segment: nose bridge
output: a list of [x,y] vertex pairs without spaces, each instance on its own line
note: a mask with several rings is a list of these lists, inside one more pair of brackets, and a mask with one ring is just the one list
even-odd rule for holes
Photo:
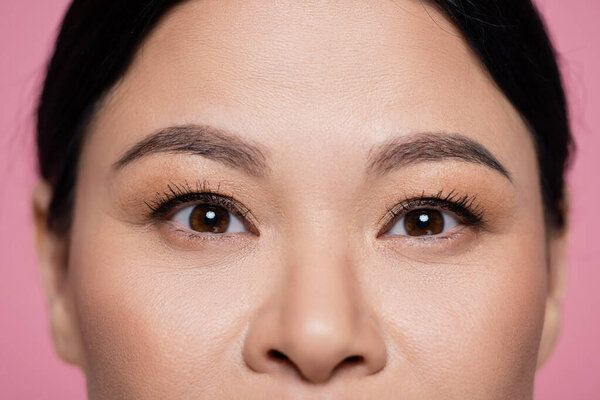
[[327,331],[332,337],[337,330],[337,339],[349,340],[339,336],[351,331],[360,308],[359,288],[357,287],[355,262],[352,252],[352,239],[347,232],[348,222],[343,213],[323,207],[316,207],[306,213],[303,218],[297,218],[290,226],[294,228],[288,231],[288,239],[283,247],[284,275],[282,282],[283,290],[280,304],[284,326],[292,336],[296,332],[304,332],[296,341],[315,336],[320,332],[321,340],[328,340]]
[[308,330],[307,334],[320,332],[325,335],[325,330],[339,330],[343,332],[350,332],[359,307],[359,300],[357,296],[357,285],[351,252],[346,240],[332,238],[333,232],[315,229],[314,236],[308,234],[298,235],[291,242],[285,260],[285,276],[283,284],[285,288],[281,301],[281,307],[285,327],[291,331]]

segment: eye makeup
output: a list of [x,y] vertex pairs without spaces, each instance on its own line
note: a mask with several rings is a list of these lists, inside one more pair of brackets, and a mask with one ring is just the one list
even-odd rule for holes
[[[419,210],[433,210],[449,212],[456,216],[460,223],[465,226],[479,228],[485,223],[483,209],[477,201],[477,195],[461,194],[454,189],[446,193],[442,189],[433,196],[426,195],[424,191],[419,196],[401,200],[397,202],[391,207],[383,218],[383,227],[377,236],[379,236],[388,231],[397,221],[411,212]],[[436,236],[442,237],[442,235],[433,235],[428,237],[428,241]]]
[[187,180],[182,184],[171,182],[167,185],[167,189],[163,193],[157,192],[154,199],[149,201],[143,201],[149,210],[146,214],[146,219],[151,222],[168,220],[179,210],[184,207],[188,207],[197,204],[208,204],[221,207],[241,218],[249,231],[259,236],[257,228],[256,229],[257,221],[248,208],[238,201],[231,195],[227,195],[221,192],[219,183],[216,189],[211,188],[209,182],[205,180],[201,184],[198,180],[192,187]]
[[[210,185],[208,180],[191,184],[187,180],[180,184],[170,181],[163,192],[156,192],[154,199],[143,201],[147,209],[145,216],[146,221],[153,223],[169,222],[175,214],[186,207],[191,207],[195,205],[206,204],[220,207],[240,218],[248,231],[259,237],[258,222],[248,207],[244,205],[232,196],[222,192],[220,182],[215,189]],[[485,224],[484,212],[477,199],[477,195],[460,194],[458,190],[454,189],[448,192],[441,190],[430,196],[424,191],[418,196],[404,198],[394,203],[380,220],[383,227],[379,232],[378,237],[388,231],[390,227],[411,212],[423,210],[431,210],[448,213],[455,217],[462,228],[469,227],[479,228]],[[191,239],[200,236],[206,236],[206,232],[198,232],[181,227],[171,227]],[[423,240],[447,239],[453,236],[444,233],[412,238],[414,240]],[[231,236],[235,235],[224,233],[216,233],[208,236]],[[393,237],[402,237],[406,235],[389,235]]]

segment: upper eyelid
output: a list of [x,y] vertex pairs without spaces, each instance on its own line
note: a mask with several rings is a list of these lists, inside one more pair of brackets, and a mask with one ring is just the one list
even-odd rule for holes
[[[389,212],[393,212],[396,208],[401,207],[405,212],[409,212],[419,207],[439,207],[446,210],[450,207],[461,207],[461,206],[453,202],[441,199],[431,198],[418,198],[414,199],[409,199],[394,206]],[[400,215],[397,212],[396,215]]]
[[[150,219],[160,218],[162,220],[169,220],[175,215],[184,209],[190,207],[194,207],[200,204],[210,204],[222,207],[237,217],[242,219],[242,223],[248,231],[260,236],[260,232],[257,227],[258,223],[249,209],[233,198],[229,196],[212,192],[192,192],[174,197],[169,200],[162,202],[159,206],[160,208],[165,207],[166,209],[158,214],[155,211],[151,212]],[[188,200],[182,200],[182,198],[188,197]],[[224,232],[218,235],[226,235]],[[250,214],[250,218],[246,217]]]
[[[409,212],[424,207],[435,208],[455,214],[460,220],[464,220],[466,218],[471,220],[470,223],[475,224],[479,223],[483,221],[483,211],[477,206],[472,210],[464,206],[443,198],[433,197],[419,197],[405,200],[396,204],[388,210],[388,211],[380,221],[384,221],[383,225],[386,226],[398,218],[398,216],[404,216]],[[457,211],[461,209],[467,213],[467,215],[458,215]],[[471,206],[474,201],[470,201]],[[476,197],[471,198],[474,200]],[[468,198],[466,196],[462,198]]]
[[163,201],[157,202],[157,204],[153,205],[146,202],[147,206],[151,209],[154,216],[169,217],[185,208],[194,206],[200,204],[212,204],[226,208],[228,211],[245,218],[251,211],[231,197],[225,195],[214,193],[199,193],[192,192],[185,193]]

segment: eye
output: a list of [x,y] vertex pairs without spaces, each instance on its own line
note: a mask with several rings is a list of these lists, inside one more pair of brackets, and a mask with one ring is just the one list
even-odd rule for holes
[[198,232],[205,233],[212,233],[217,234],[222,233],[247,232],[241,220],[223,207],[215,205],[202,203],[186,207],[177,212],[172,218],[172,220],[188,229]]
[[432,209],[418,209],[407,213],[394,224],[389,232],[389,235],[414,236],[431,236],[443,233],[459,225],[458,220],[448,213]]

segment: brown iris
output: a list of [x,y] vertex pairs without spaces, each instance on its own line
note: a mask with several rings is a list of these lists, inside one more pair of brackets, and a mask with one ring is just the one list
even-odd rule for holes
[[436,210],[421,209],[419,210],[412,211],[406,214],[404,218],[404,227],[407,234],[411,236],[415,236],[434,235],[443,232],[444,226],[444,221],[442,213]]
[[189,220],[191,229],[200,232],[219,233],[223,233],[227,230],[230,221],[229,212],[221,207],[208,204],[200,204],[195,206],[190,215]]

